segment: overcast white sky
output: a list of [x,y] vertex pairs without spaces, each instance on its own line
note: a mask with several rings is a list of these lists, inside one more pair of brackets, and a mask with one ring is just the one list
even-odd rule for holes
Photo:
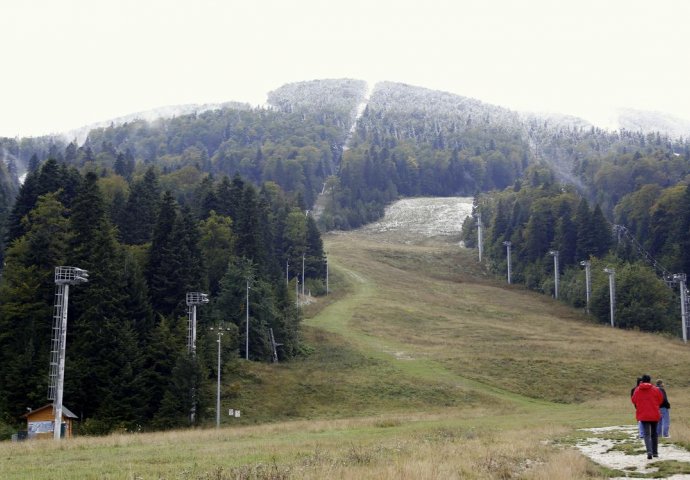
[[617,106],[666,111],[690,119],[690,70],[689,39],[690,1],[678,0],[255,0],[0,0],[0,44],[2,48],[0,81],[0,136],[33,135],[64,131],[98,121],[166,105],[237,100],[257,105],[265,101],[266,93],[288,82],[328,78],[356,78],[369,81],[388,80],[456,93],[515,109],[571,113],[602,122],[611,108]]

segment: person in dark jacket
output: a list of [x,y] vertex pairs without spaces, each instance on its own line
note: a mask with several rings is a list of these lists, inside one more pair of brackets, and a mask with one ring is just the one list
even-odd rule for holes
[[[644,430],[643,425],[641,421],[637,421],[638,426],[639,438],[644,438]],[[633,387],[630,392],[630,395],[632,399],[632,397],[637,387],[641,383],[642,379],[641,377],[637,377],[636,383],[636,387]]]
[[658,423],[657,428],[657,436],[662,436],[665,438],[669,438],[670,416],[670,404],[668,400],[667,394],[665,390],[663,380],[659,379],[655,382],[657,387],[662,393],[664,398],[663,402],[660,407],[660,411],[661,417]]
[[636,419],[642,422],[645,434],[644,439],[648,459],[652,459],[652,457],[658,457],[658,447],[657,424],[661,416],[659,410],[664,398],[660,390],[655,386],[651,384],[651,377],[643,374],[641,383],[635,390],[632,396],[631,400],[636,409]]

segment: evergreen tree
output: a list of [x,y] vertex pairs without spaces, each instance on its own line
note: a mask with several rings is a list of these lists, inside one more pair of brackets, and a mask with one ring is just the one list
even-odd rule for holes
[[127,171],[124,154],[120,152],[117,154],[115,162],[113,168],[116,174],[126,178],[127,176]]
[[156,428],[165,429],[178,428],[190,424],[190,415],[194,406],[197,415],[203,411],[203,403],[200,405],[199,386],[202,382],[201,370],[195,356],[181,354],[177,356],[176,363],[167,386],[164,392],[159,408],[154,417],[153,424]]
[[583,198],[578,205],[575,217],[575,223],[577,231],[576,250],[576,257],[579,259],[587,259],[597,251],[596,244],[595,234],[591,220],[591,212],[587,200]]
[[292,208],[288,215],[287,215],[284,234],[287,248],[288,261],[292,272],[300,277],[302,274],[301,264],[302,266],[302,258],[307,252],[307,240],[306,219],[304,213],[298,208]]
[[145,349],[150,336],[154,328],[154,317],[152,308],[149,302],[148,289],[142,267],[136,259],[134,254],[130,251],[124,251],[123,256],[125,299],[125,309],[131,320],[133,329],[137,336],[137,340],[143,351]]
[[76,164],[77,156],[77,144],[73,141],[68,144],[65,150],[64,158],[66,163],[72,165]]
[[45,402],[49,367],[49,358],[52,324],[52,309],[54,293],[54,267],[64,264],[68,233],[65,207],[57,200],[57,193],[39,197],[37,205],[24,219],[25,235],[14,241],[7,251],[6,263],[0,283],[0,337],[0,364],[4,365],[0,371],[0,415],[13,423],[18,416],[25,412],[25,406],[34,407],[39,406]]
[[235,222],[237,239],[236,244],[236,248],[237,256],[252,260],[256,264],[261,265],[265,265],[265,245],[262,244],[261,232],[259,227],[261,222],[258,201],[256,191],[252,185],[247,185],[241,198],[242,200],[237,209]]
[[7,243],[27,233],[22,224],[22,220],[35,206],[39,196],[49,193],[60,191],[59,200],[69,209],[76,192],[77,186],[81,180],[77,170],[70,169],[53,159],[49,159],[36,171],[28,174],[20,190],[16,201],[9,216],[8,222]]
[[553,239],[554,228],[554,224],[549,202],[545,199],[540,199],[534,202],[530,211],[530,216],[524,232],[524,244],[523,249],[524,255],[524,259],[531,262],[543,258],[549,250]]
[[118,225],[121,241],[126,244],[135,245],[144,244],[152,240],[154,226],[156,222],[160,200],[160,190],[157,177],[154,168],[150,167],[146,172],[142,180],[135,182],[132,186],[125,210]]
[[305,275],[311,278],[325,278],[325,257],[323,249],[323,242],[315,222],[312,216],[308,215],[306,218],[306,244],[307,260],[305,268]]
[[175,226],[177,219],[177,205],[170,192],[166,190],[162,200],[157,221],[155,225],[145,275],[147,280],[151,302],[154,311],[166,316],[176,312],[181,313],[184,304],[186,292],[182,269],[182,261],[179,254],[179,245],[176,245]]
[[[108,220],[103,200],[97,184],[98,178],[94,173],[87,173],[75,199],[70,220],[72,233],[68,261],[71,265],[86,269],[89,273],[89,282],[74,289],[70,296],[70,312],[74,319],[68,331],[68,351],[66,365],[65,398],[87,418],[111,407],[102,403],[107,399],[117,402],[126,399],[118,397],[132,391],[134,381],[141,368],[141,359],[129,312],[125,308],[125,284],[122,271],[123,257],[115,238],[114,230]],[[105,429],[113,428],[115,424],[105,424]]]
[[[234,197],[234,188],[227,176],[223,176],[217,188],[217,192],[215,196],[216,206],[216,212],[220,215],[229,217],[234,219],[235,211],[234,201],[240,201]],[[241,182],[241,180],[238,176],[238,181]]]
[[39,169],[40,165],[40,161],[37,156],[34,152],[31,157],[27,168],[27,173],[31,173],[36,171]]
[[564,202],[557,213],[556,231],[554,241],[554,249],[559,250],[559,257],[562,266],[573,265],[579,261],[576,257],[577,237],[577,232],[576,227],[572,219],[572,215],[570,205]]
[[200,232],[189,208],[183,206],[175,224],[174,235],[174,242],[178,249],[180,269],[178,275],[183,279],[182,284],[185,291],[207,291],[207,286],[205,280],[205,271],[204,262],[199,245]]
[[188,355],[182,339],[185,331],[179,324],[160,316],[160,320],[155,326],[146,340],[147,347],[144,352],[144,361],[141,375],[137,378],[139,388],[138,395],[143,395],[146,400],[142,417],[150,420],[157,416],[159,420],[166,418],[166,413],[159,413],[178,358],[183,355]]
[[611,248],[613,240],[611,226],[604,216],[601,208],[598,203],[593,210],[590,221],[591,225],[590,229],[593,234],[593,243],[591,247],[592,254],[598,257],[603,257],[608,251]]
[[211,211],[218,211],[219,206],[218,197],[217,197],[213,183],[213,178],[209,175],[204,178],[196,189],[195,194],[195,199],[197,199],[198,204],[195,209],[198,218],[205,219],[209,216]]
[[239,344],[234,346],[235,350],[239,351],[243,358],[246,354],[246,347],[247,311],[246,307],[247,295],[247,282],[249,282],[249,358],[253,360],[270,360],[271,350],[268,334],[269,325],[273,322],[275,315],[273,295],[269,285],[256,275],[256,268],[251,262],[244,259],[232,259],[221,282],[221,289],[214,306],[214,317],[222,318],[235,324],[239,333],[238,338]]
[[199,245],[207,267],[207,279],[210,296],[214,296],[220,291],[220,282],[226,271],[234,250],[234,236],[232,230],[232,220],[228,217],[218,215],[213,211],[211,211],[209,217],[200,224],[200,238]]

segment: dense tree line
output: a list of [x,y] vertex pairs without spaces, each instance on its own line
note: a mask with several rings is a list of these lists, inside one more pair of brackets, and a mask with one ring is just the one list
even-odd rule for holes
[[[506,242],[511,242],[511,281],[548,294],[555,294],[554,259],[551,252],[558,251],[559,279],[559,298],[577,308],[586,307],[585,277],[581,261],[591,262],[592,284],[591,313],[602,323],[610,322],[608,276],[603,270],[608,266],[616,271],[616,325],[625,328],[638,328],[642,330],[680,332],[679,305],[675,294],[655,271],[629,243],[616,241],[611,225],[598,204],[592,205],[572,187],[556,181],[553,171],[548,168],[532,167],[521,181],[502,191],[480,196],[476,199],[474,216],[468,218],[463,226],[463,236],[469,246],[477,246],[477,223],[480,216],[485,227],[484,250],[487,255],[489,268],[504,276],[507,270]],[[678,225],[685,225],[685,236],[690,215],[683,220],[676,218]],[[664,241],[677,245],[677,239],[666,236]],[[682,195],[690,195],[687,187],[682,187]]]
[[611,217],[614,209],[624,196],[638,190],[649,183],[665,188],[681,182],[688,183],[690,172],[690,144],[687,139],[669,137],[658,132],[646,133],[623,130],[617,131],[608,131],[590,126],[543,121],[536,118],[528,118],[525,130],[537,158],[551,166],[562,182],[573,184],[592,202],[600,204],[605,213]]
[[[0,416],[6,422],[15,423],[27,406],[36,407],[46,403],[48,365],[55,286],[53,278],[55,265],[73,265],[89,271],[89,283],[73,287],[70,294],[65,393],[66,405],[85,420],[81,427],[87,432],[105,432],[117,428],[165,428],[188,424],[194,392],[201,421],[211,394],[209,379],[215,378],[214,343],[206,332],[212,326],[224,321],[230,330],[223,343],[226,361],[245,356],[246,286],[250,287],[249,359],[268,362],[272,356],[269,328],[282,345],[278,351],[279,359],[289,359],[300,353],[300,314],[295,304],[294,289],[286,285],[285,264],[291,265],[288,274],[293,286],[304,256],[307,281],[312,292],[322,288],[325,266],[322,243],[314,222],[296,198],[288,195],[276,184],[268,181],[258,188],[241,176],[205,177],[192,187],[188,203],[178,202],[176,192],[163,189],[159,170],[152,166],[132,172],[129,182],[119,175],[101,176],[51,159],[28,175],[7,220],[7,246],[0,285],[0,362]],[[199,308],[199,341],[196,357],[187,352],[187,308],[184,298],[189,291],[208,292],[212,302]]]

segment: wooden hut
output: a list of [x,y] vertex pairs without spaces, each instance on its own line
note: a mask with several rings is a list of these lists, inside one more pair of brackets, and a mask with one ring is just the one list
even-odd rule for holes
[[[27,430],[29,438],[54,438],[54,427],[55,417],[53,404],[48,404],[35,410],[31,410],[21,417],[27,419]],[[65,439],[71,437],[73,433],[73,421],[79,418],[67,408],[63,406],[62,411],[62,419],[63,431],[62,435]]]

